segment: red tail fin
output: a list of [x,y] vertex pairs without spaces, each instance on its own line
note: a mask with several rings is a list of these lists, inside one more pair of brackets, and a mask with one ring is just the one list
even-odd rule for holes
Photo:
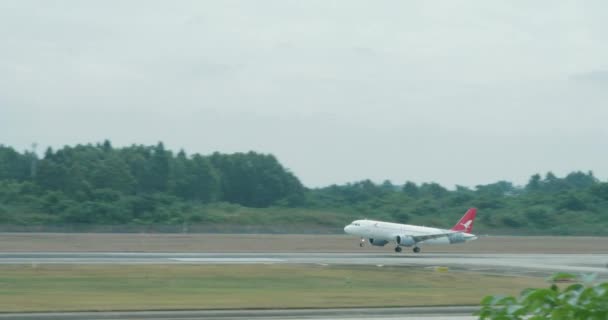
[[456,231],[468,233],[472,232],[474,219],[475,219],[477,209],[475,208],[470,208],[458,222],[451,230]]

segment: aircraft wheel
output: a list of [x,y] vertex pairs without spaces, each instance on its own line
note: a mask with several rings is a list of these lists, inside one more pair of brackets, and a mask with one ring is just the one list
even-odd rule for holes
[[362,247],[364,246],[364,243],[362,242],[360,242],[359,246]]
[[414,253],[419,253],[421,249],[418,247],[414,247],[413,250]]
[[402,248],[400,246],[396,246],[398,247],[395,247],[395,252],[399,252],[398,253],[402,251]]

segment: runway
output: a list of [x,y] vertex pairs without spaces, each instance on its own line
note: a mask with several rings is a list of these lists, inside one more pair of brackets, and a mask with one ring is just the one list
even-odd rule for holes
[[17,252],[15,253],[0,253],[0,264],[25,264],[29,265],[56,264],[305,264],[328,265],[370,265],[380,267],[390,266],[411,267],[428,267],[445,266],[453,270],[457,270],[516,275],[548,276],[556,272],[587,273],[595,273],[601,278],[608,278],[608,254],[504,254],[444,253],[399,254],[385,253],[273,253],[269,252],[251,253],[151,253],[115,252],[99,253],[77,252]]
[[206,319],[231,320],[256,319],[327,320],[355,319],[360,320],[374,319],[379,320],[411,320],[415,319],[434,320],[471,320],[477,318],[471,315],[476,311],[478,307],[461,306],[463,307],[420,307],[398,308],[349,308],[327,309],[294,309],[272,310],[214,310],[192,311],[146,311],[124,312],[81,312],[59,313],[26,313],[0,314],[0,319],[29,320],[77,320],[90,319],[119,320],[151,319],[158,320],[179,319],[183,320]]

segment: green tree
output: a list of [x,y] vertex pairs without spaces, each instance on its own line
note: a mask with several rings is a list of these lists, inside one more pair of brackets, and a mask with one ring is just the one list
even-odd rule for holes
[[127,164],[120,158],[118,156],[112,155],[106,159],[98,162],[91,174],[92,182],[93,187],[99,189],[103,188],[112,189],[122,193],[129,194],[134,193],[136,186],[136,182]]
[[608,200],[608,182],[604,182],[606,183],[599,183],[595,185],[591,188],[591,194],[604,200]]
[[25,180],[30,177],[30,169],[31,163],[30,156],[26,155],[22,155],[14,150],[13,148],[7,147],[0,145],[0,180],[16,180],[21,181]]
[[432,182],[434,183],[424,183],[420,188],[420,190],[422,194],[430,195],[432,197],[437,199],[442,198],[448,195],[448,190],[442,186],[437,183]]
[[155,191],[162,192],[167,191],[169,175],[169,161],[171,157],[171,153],[165,149],[163,143],[159,142],[152,150],[151,156],[147,164],[146,189],[150,191]]
[[528,184],[526,186],[526,190],[529,191],[535,192],[536,191],[540,191],[541,189],[541,178],[540,174],[534,174],[529,180]]
[[[549,288],[528,289],[523,291],[519,297],[507,296],[486,296],[481,303],[481,309],[477,314],[481,320],[521,320],[525,319],[532,320],[548,319],[561,320],[603,320],[608,319],[608,283],[603,283],[588,286],[577,283],[561,289],[555,283]],[[577,277],[573,275],[565,274],[558,274],[553,277],[554,282],[563,279],[569,280]]]
[[598,179],[594,177],[593,172],[590,171],[586,174],[580,171],[576,171],[568,174],[564,179],[568,186],[572,188],[580,189],[589,188],[599,183]]
[[542,183],[542,191],[549,192],[557,192],[567,190],[569,187],[565,180],[561,179],[556,176],[552,172],[548,172],[545,177],[544,181]]
[[219,197],[220,188],[219,183],[219,177],[217,172],[208,159],[198,154],[193,156],[192,159],[188,159],[185,152],[180,152],[172,163],[170,181],[169,185],[173,194],[184,199],[201,201],[206,203],[216,201]]
[[65,190],[67,185],[69,181],[68,168],[52,160],[45,157],[38,166],[38,170],[36,178],[36,182],[42,187],[48,190]]
[[575,194],[573,193],[569,193],[563,197],[560,198],[558,208],[563,209],[574,211],[582,211],[586,209],[587,208],[587,204]]
[[299,180],[290,172],[281,166],[275,157],[271,155],[265,155],[252,152],[246,154],[242,153],[238,153],[231,155],[224,155],[216,153],[211,156],[211,163],[216,167],[219,172],[221,183],[221,200],[236,203],[247,206],[258,207],[264,207],[272,204],[279,200],[300,195],[303,193],[304,189]]
[[417,185],[416,184],[416,183],[409,181],[407,181],[404,185],[401,191],[411,197],[417,197],[419,194],[419,190]]
[[505,181],[500,181],[498,182],[486,185],[480,185],[476,186],[477,192],[484,194],[489,194],[497,196],[502,196],[516,193],[516,189],[511,182]]

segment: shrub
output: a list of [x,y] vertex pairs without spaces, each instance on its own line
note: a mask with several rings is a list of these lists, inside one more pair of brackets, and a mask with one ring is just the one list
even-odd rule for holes
[[524,290],[519,297],[508,296],[504,297],[496,296],[487,296],[481,301],[482,307],[478,314],[480,319],[501,320],[521,319],[536,320],[542,319],[569,320],[603,320],[608,319],[608,283],[603,283],[592,286],[588,286],[578,283],[570,285],[562,290],[555,283],[563,281],[572,281],[576,276],[568,274],[558,274],[553,277],[554,284],[550,288],[528,289]]

